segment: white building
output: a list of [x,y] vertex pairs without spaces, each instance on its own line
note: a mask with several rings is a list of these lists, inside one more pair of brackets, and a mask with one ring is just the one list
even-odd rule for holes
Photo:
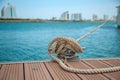
[[96,14],[93,14],[92,19],[94,21],[98,20],[98,18]]
[[69,12],[67,11],[63,13],[62,12],[60,19],[61,20],[69,20]]
[[75,13],[71,15],[71,20],[76,21],[81,21],[82,19],[81,13]]
[[112,21],[116,22],[116,16],[113,16],[112,19]]
[[103,18],[104,21],[108,20],[108,15],[104,15]]
[[7,5],[2,8],[1,13],[1,17],[4,18],[16,18],[16,7],[14,6],[9,3]]
[[118,25],[119,28],[120,26],[120,6],[117,6],[117,12],[116,21]]

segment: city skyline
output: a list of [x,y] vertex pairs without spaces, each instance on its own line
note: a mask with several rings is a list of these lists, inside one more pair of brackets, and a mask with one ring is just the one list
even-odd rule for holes
[[103,14],[104,16],[105,14],[109,16],[110,17],[115,16],[117,13],[116,5],[117,7],[120,3],[120,1],[118,0],[76,0],[72,1],[64,0],[52,0],[54,1],[47,0],[43,1],[35,0],[37,1],[31,0],[16,0],[18,1],[14,0],[1,0],[0,2],[1,6],[0,4],[0,11],[4,5],[5,6],[8,3],[10,3],[16,6],[16,11],[18,19],[19,18],[31,18],[35,19],[33,18],[47,19],[51,19],[53,17],[57,17],[55,18],[59,19],[61,14],[66,11],[69,11],[70,14],[75,13],[81,13],[82,15],[82,19],[91,19],[93,14],[99,15],[98,16],[99,18],[103,18]]

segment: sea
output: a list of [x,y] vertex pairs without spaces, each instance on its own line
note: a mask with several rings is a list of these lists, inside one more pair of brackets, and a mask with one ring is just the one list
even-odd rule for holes
[[[26,61],[42,61],[51,60],[51,59],[48,54],[48,45],[54,38],[59,37],[67,37],[77,39],[79,38],[88,32],[92,30],[98,26],[99,25],[103,23],[104,22],[37,22],[39,23],[31,22],[0,22],[0,62],[7,62]],[[88,36],[79,42],[79,44],[83,47],[85,47],[85,50],[81,53],[80,53],[75,54],[81,58],[104,58],[119,58],[120,56],[120,29],[116,28],[117,24],[113,22],[109,22],[100,29]]]

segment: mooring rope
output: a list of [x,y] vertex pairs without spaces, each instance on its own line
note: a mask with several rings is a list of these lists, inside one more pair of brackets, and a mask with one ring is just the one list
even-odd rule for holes
[[69,67],[62,62],[61,60],[55,57],[50,53],[49,52],[50,57],[55,61],[59,63],[59,64],[64,70],[75,73],[88,74],[102,73],[112,72],[119,71],[120,71],[120,66],[113,67],[105,68],[100,68],[96,69],[98,68],[92,69],[78,69],[70,67]]
[[67,51],[67,50],[71,50],[75,52],[82,52],[82,48],[79,46],[78,42],[89,35],[105,25],[107,22],[104,22],[104,23],[100,25],[96,28],[89,32],[84,35],[76,40],[74,39],[61,37],[55,38],[48,46],[48,53],[52,59],[58,63],[59,63],[59,64],[64,70],[75,73],[91,74],[96,73],[100,73],[111,72],[120,71],[120,66],[105,68],[100,68],[96,69],[98,68],[94,69],[78,69],[70,67],[67,66],[67,64],[66,66],[62,60],[52,55],[54,53],[60,54]]
[[102,27],[107,23],[109,22],[107,21],[105,22],[94,29],[80,37],[81,38],[76,39],[77,43],[78,42],[88,36]]

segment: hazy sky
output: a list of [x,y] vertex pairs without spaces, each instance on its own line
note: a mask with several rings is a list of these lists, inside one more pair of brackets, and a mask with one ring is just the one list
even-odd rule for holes
[[104,14],[110,15],[108,16],[110,17],[114,15],[116,15],[117,11],[116,6],[120,5],[120,0],[0,0],[0,10],[1,10],[3,6],[7,4],[9,2],[11,4],[15,5],[16,7],[17,16],[23,18],[38,18],[49,19],[53,17],[55,17],[59,18],[61,14],[65,11],[69,11],[70,14],[75,13],[82,13],[83,20],[84,19],[89,19],[91,18],[93,14],[97,14],[99,18],[102,18]]

